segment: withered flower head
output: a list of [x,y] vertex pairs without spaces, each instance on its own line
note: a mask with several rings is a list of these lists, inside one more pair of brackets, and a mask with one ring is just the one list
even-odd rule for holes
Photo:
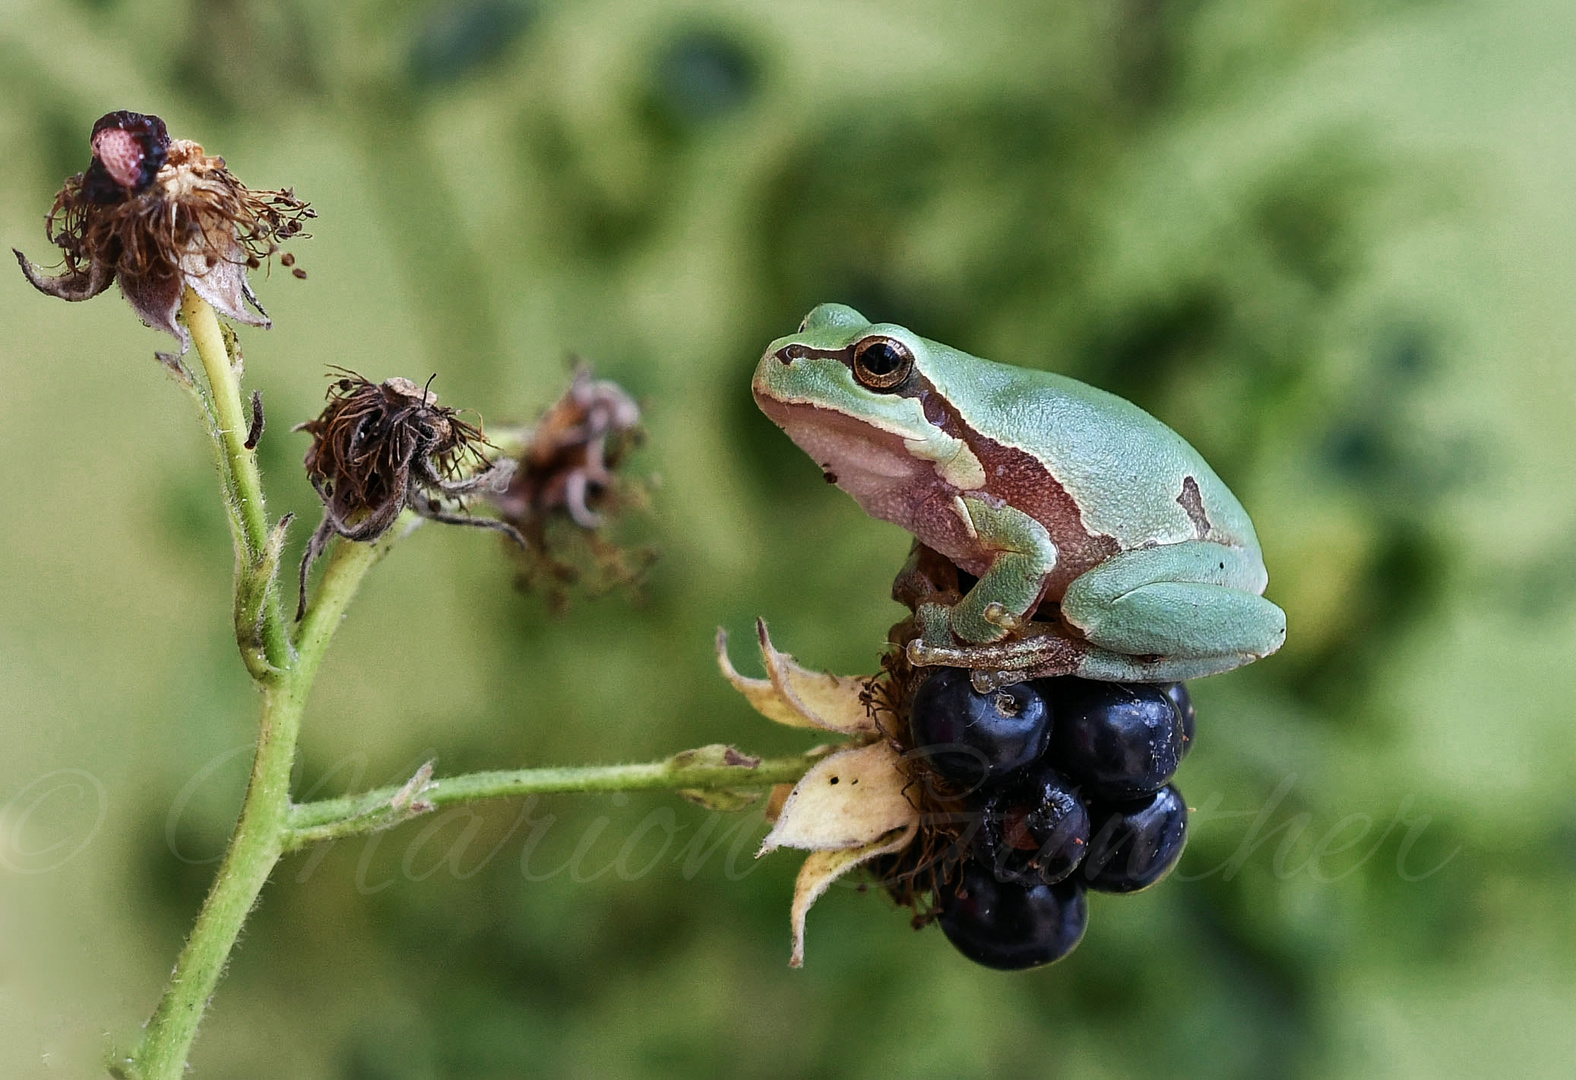
[[[186,348],[190,338],[176,319],[185,287],[190,289],[224,315],[249,325],[268,326],[269,322],[245,275],[278,250],[279,242],[301,234],[302,225],[316,213],[289,190],[252,191],[229,173],[222,158],[206,156],[199,143],[169,137],[161,118],[121,110],[102,117],[93,127],[90,143],[93,156],[87,170],[67,180],[46,219],[46,235],[61,251],[65,272],[52,278],[13,248],[25,276],[41,292],[70,301],[89,300],[118,280],[124,296],[146,325],[172,333]],[[294,266],[289,254],[280,257],[282,265]]]
[[891,630],[891,645],[877,676],[851,677],[809,670],[772,644],[764,620],[757,620],[757,636],[766,679],[741,676],[728,657],[726,635],[719,629],[716,640],[717,660],[724,676],[760,714],[778,723],[846,735],[847,741],[820,749],[826,755],[793,785],[780,785],[769,802],[767,819],[773,824],[760,849],[761,856],[783,847],[810,851],[797,877],[790,913],[792,967],[802,966],[806,917],[812,905],[841,877],[864,867],[899,905],[911,908],[916,929],[936,918],[938,893],[955,882],[986,820],[971,788],[964,788],[937,773],[913,742],[908,722],[914,691],[927,674],[909,663],[903,648],[913,625],[901,622]]
[[644,505],[646,486],[619,475],[618,470],[626,454],[642,440],[640,405],[617,382],[593,378],[587,365],[578,364],[566,393],[546,411],[531,433],[509,485],[495,500],[501,517],[516,526],[527,542],[519,557],[519,583],[526,588],[546,586],[553,607],[564,605],[563,587],[579,582],[593,592],[636,583],[655,557],[649,549],[625,549],[606,538],[606,525],[626,507]]
[[811,907],[840,876],[884,858],[906,856],[927,833],[921,786],[915,783],[913,759],[878,720],[879,709],[874,706],[875,679],[846,677],[808,670],[772,645],[764,621],[757,621],[757,636],[767,679],[743,677],[728,659],[726,635],[719,629],[716,642],[718,662],[725,678],[766,718],[791,726],[817,729],[851,737],[814,766],[784,795],[774,794],[775,821],[760,850],[761,856],[782,847],[809,850],[798,876],[790,912],[792,940],[790,967],[803,966],[805,919]]
[[514,461],[492,462],[483,451],[489,445],[480,429],[460,419],[457,410],[439,405],[430,389],[398,376],[377,384],[348,371],[331,386],[326,407],[320,416],[297,427],[314,438],[304,460],[307,474],[324,505],[324,519],[310,540],[301,568],[301,598],[298,617],[305,611],[307,575],[333,535],[368,543],[383,535],[405,508],[433,521],[499,530],[524,545],[513,525],[465,513],[464,496],[475,492],[502,489],[515,469]]

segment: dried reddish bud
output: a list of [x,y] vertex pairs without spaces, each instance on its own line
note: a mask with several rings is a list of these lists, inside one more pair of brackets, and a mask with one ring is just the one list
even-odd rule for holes
[[613,484],[612,470],[629,447],[639,438],[640,407],[616,382],[592,379],[588,367],[576,368],[569,390],[545,412],[532,434],[515,476],[499,505],[510,519],[540,518],[555,511],[565,511],[583,529],[597,529],[602,519],[594,507],[604,501]]
[[301,596],[297,618],[305,612],[307,577],[312,566],[335,534],[351,541],[371,542],[384,534],[405,508],[434,521],[496,529],[524,545],[525,541],[510,523],[468,516],[463,497],[479,491],[498,490],[506,484],[516,465],[510,460],[494,464],[482,451],[489,445],[480,429],[460,419],[457,410],[436,404],[436,395],[421,385],[398,376],[377,384],[348,371],[329,390],[327,406],[319,417],[297,426],[314,437],[304,461],[308,477],[324,505],[324,519],[309,542],[300,572]]
[[121,201],[148,188],[167,159],[171,141],[161,118],[122,110],[108,114],[95,123],[90,140],[93,157],[82,183],[83,195],[91,202],[108,204]]
[[579,365],[565,394],[550,407],[533,430],[508,489],[495,499],[502,518],[516,526],[528,543],[520,555],[518,580],[522,588],[545,588],[553,608],[564,606],[566,585],[578,584],[594,594],[620,585],[635,585],[655,557],[649,549],[624,549],[603,536],[608,521],[628,506],[645,502],[645,487],[617,475],[623,458],[642,438],[640,408],[633,398],[614,381],[593,379],[587,366]]
[[202,146],[187,140],[170,140],[161,118],[120,110],[102,117],[94,126],[90,142],[94,154],[87,170],[67,180],[46,219],[46,235],[61,251],[65,272],[51,278],[15,250],[24,274],[39,291],[69,301],[84,301],[106,290],[116,279],[132,308],[147,325],[170,333],[187,346],[187,333],[176,321],[184,289],[189,288],[225,316],[252,325],[269,326],[268,317],[251,289],[245,273],[278,251],[279,242],[297,236],[315,212],[289,190],[252,191],[229,173],[222,158],[205,156]]

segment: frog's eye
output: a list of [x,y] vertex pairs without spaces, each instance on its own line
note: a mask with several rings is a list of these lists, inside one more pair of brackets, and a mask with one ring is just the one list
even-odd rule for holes
[[861,340],[855,347],[853,359],[853,371],[856,378],[862,385],[874,390],[890,390],[905,382],[913,365],[913,355],[906,345],[892,338],[875,336]]

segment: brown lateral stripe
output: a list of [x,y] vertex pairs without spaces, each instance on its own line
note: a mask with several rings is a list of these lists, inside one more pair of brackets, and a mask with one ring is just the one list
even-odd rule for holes
[[1047,579],[1042,599],[1059,600],[1070,581],[1121,550],[1115,537],[1091,532],[1084,524],[1080,508],[1065,488],[1038,459],[1022,450],[1003,445],[970,428],[952,406],[924,377],[915,373],[897,393],[920,400],[927,419],[948,434],[963,441],[978,458],[986,475],[984,493],[1032,516],[1046,527],[1058,552],[1057,564]]
[[1185,510],[1195,530],[1197,538],[1201,540],[1206,538],[1211,528],[1211,524],[1203,506],[1200,489],[1194,476],[1188,474],[1183,481],[1182,491],[1175,501]]
[[[1042,463],[1027,452],[998,443],[969,427],[946,398],[916,369],[905,382],[885,392],[919,400],[928,421],[951,436],[964,442],[980,461],[986,477],[984,493],[1029,514],[1045,526],[1058,552],[1057,565],[1048,577],[1040,600],[1059,600],[1072,580],[1122,549],[1114,537],[1091,532],[1084,524],[1082,514],[1075,500]],[[818,349],[800,344],[785,346],[775,354],[784,365],[804,358],[833,358],[851,367],[857,342],[838,350]]]

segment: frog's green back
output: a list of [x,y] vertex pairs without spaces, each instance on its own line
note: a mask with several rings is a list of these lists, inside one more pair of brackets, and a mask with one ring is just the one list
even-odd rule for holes
[[1200,511],[1207,522],[1208,538],[1258,551],[1257,537],[1245,509],[1197,451],[1177,433],[1135,405],[1115,395],[1059,374],[987,361],[926,338],[925,353],[916,363],[935,385],[947,387],[947,397],[981,434],[1039,458],[1079,504],[1087,530],[1115,537],[1124,547],[1200,539]]

